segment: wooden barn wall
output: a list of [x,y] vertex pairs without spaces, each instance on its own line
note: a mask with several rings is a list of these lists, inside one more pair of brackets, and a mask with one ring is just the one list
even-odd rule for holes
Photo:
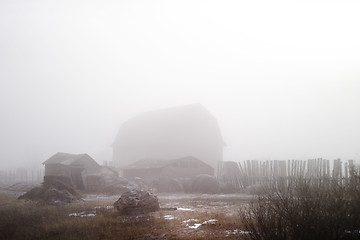
[[45,176],[65,176],[71,178],[71,169],[67,166],[60,164],[46,164],[45,167]]

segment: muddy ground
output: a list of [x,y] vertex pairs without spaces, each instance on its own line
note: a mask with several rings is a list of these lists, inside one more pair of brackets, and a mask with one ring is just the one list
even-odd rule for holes
[[[239,213],[254,197],[253,195],[241,194],[223,194],[219,195],[215,194],[157,194],[161,210],[144,217],[150,220],[153,218],[166,220],[169,224],[168,231],[156,236],[149,235],[149,239],[225,239],[243,239],[247,233],[242,227],[239,217]],[[111,207],[111,203],[117,200],[119,196],[88,195],[83,199],[89,203],[95,203],[99,206],[106,206]],[[138,219],[144,216],[137,216]]]
[[[70,235],[69,229],[71,225],[78,224],[78,228],[85,228],[84,225],[93,224],[97,226],[96,222],[107,224],[106,221],[111,222],[116,224],[113,230],[108,230],[107,239],[142,239],[243,239],[247,234],[242,225],[239,218],[239,211],[245,207],[255,197],[251,195],[239,194],[157,194],[161,210],[145,215],[124,217],[118,218],[112,204],[121,196],[117,195],[110,196],[91,194],[82,194],[83,200],[76,203],[69,204],[61,211],[66,211],[65,217],[59,217],[51,226],[57,221],[68,221],[64,218],[69,218],[69,225],[65,227]],[[24,193],[13,187],[12,189],[0,188],[0,194],[5,194],[11,197],[12,201],[19,201],[16,197]],[[133,238],[119,233],[124,226],[134,232]],[[78,239],[99,239],[95,236],[89,237],[83,233],[76,233],[72,239],[82,236]],[[101,229],[99,229],[94,232],[102,236]],[[117,237],[113,234],[119,234]],[[78,232],[75,228],[74,232]]]

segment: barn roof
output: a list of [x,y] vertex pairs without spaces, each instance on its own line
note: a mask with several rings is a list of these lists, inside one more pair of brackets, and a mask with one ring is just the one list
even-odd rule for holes
[[217,121],[213,115],[205,108],[200,104],[191,104],[188,105],[164,109],[142,113],[123,123],[117,135],[113,145],[139,145],[151,143],[165,146],[169,142],[176,142],[181,144],[195,141],[200,143],[211,142],[220,145],[225,146]]
[[165,167],[181,162],[185,162],[185,161],[193,163],[196,162],[202,164],[205,168],[205,166],[213,169],[214,168],[204,162],[192,156],[188,156],[181,158],[168,160],[164,159],[142,159],[135,162],[123,168],[124,169],[150,169],[161,168]]
[[43,163],[44,165],[49,164],[59,164],[68,165],[79,164],[83,164],[90,161],[97,164],[98,165],[95,160],[91,158],[88,154],[77,154],[63,153],[59,152],[55,154]]

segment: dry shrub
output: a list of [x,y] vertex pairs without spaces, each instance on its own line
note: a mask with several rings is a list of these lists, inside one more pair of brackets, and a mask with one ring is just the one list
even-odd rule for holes
[[[102,201],[95,200],[88,202],[79,202],[66,205],[56,206],[41,206],[30,201],[18,200],[14,197],[0,195],[0,239],[15,240],[60,240],[64,239],[71,240],[90,240],[105,239],[109,240],[130,239],[235,239],[242,238],[242,234],[226,234],[230,230],[235,230],[239,228],[237,215],[227,215],[236,211],[241,200],[224,198],[214,195],[210,198],[201,195],[199,198],[169,198],[169,200],[162,200],[163,204],[167,203],[171,206],[181,206],[193,209],[195,211],[167,210],[162,210],[149,214],[134,216],[120,216],[115,209],[107,209],[106,206],[110,206],[114,200]],[[218,220],[213,223],[202,224],[198,229],[191,229],[183,222],[190,219],[198,219],[197,223],[201,223],[214,219]],[[89,213],[94,212],[95,207],[103,206],[105,208],[100,211],[96,210],[96,216],[92,217],[72,217],[68,215],[71,213],[78,213],[82,212]],[[165,219],[166,214],[175,217],[171,220]]]
[[215,194],[220,193],[220,188],[219,183],[215,177],[210,175],[204,174],[200,174],[195,177],[192,182],[191,191],[193,193],[194,193]]
[[359,177],[354,175],[348,180],[341,183],[337,180],[329,179],[315,180],[297,179],[280,188],[267,188],[267,194],[260,196],[250,204],[248,208],[240,213],[241,220],[244,225],[246,230],[250,232],[249,238],[256,240],[270,240],[282,239],[286,240],[333,239],[360,239],[360,190]]
[[0,239],[15,240],[22,240],[26,239],[33,240],[45,240],[65,239],[69,240],[76,239],[92,240],[97,239],[139,239],[146,234],[150,233],[156,236],[166,232],[168,228],[168,221],[161,219],[156,219],[145,216],[139,219],[136,215],[133,219],[125,219],[115,214],[115,208],[103,213],[98,211],[96,217],[70,217],[68,213],[77,212],[94,212],[93,202],[89,205],[85,204],[87,203],[61,206],[41,206],[31,201],[17,200],[16,198],[0,195]]
[[174,178],[166,177],[162,177],[152,182],[151,186],[155,188],[158,192],[163,193],[176,193],[183,192],[184,190],[181,183],[178,179]]
[[64,213],[53,207],[48,206],[40,208],[33,203],[29,202],[19,201],[15,199],[10,199],[2,196],[0,200],[0,239],[39,239],[44,236],[43,229],[42,225],[47,221],[51,221],[60,217]]

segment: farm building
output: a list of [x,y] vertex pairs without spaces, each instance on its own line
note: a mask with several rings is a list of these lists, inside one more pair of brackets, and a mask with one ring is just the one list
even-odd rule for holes
[[141,159],[177,159],[186,156],[193,156],[200,159],[215,169],[219,161],[222,161],[224,143],[217,120],[200,103],[183,106],[143,113],[123,123],[112,146],[113,148],[113,161],[117,167],[123,167],[133,163]]
[[200,160],[191,156],[171,160],[149,159],[143,159],[138,161],[123,168],[122,169],[124,178],[133,179],[139,177],[145,180],[153,180],[166,177],[175,178],[193,178],[201,174],[214,175],[214,168]]
[[92,158],[86,154],[77,154],[61,153],[57,153],[51,157],[43,163],[45,166],[45,177],[52,176],[58,176],[65,177],[69,178],[77,189],[87,189],[87,177],[91,175],[97,174],[101,171],[101,166]]

